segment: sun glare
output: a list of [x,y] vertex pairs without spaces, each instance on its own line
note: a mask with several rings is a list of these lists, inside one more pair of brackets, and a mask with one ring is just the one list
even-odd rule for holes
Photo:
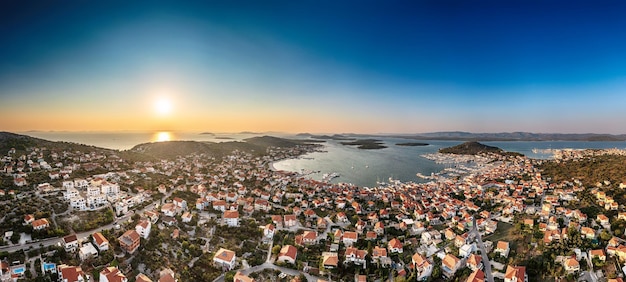
[[162,116],[170,114],[172,110],[172,105],[170,100],[166,98],[159,98],[155,103],[154,108],[157,114],[162,115]]
[[164,131],[155,133],[153,138],[153,142],[162,142],[171,141],[172,139],[172,134],[171,132]]

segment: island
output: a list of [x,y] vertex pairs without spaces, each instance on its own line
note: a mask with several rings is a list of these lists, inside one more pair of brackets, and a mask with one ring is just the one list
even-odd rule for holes
[[400,146],[426,146],[430,145],[428,143],[412,142],[408,142],[404,143],[398,143],[395,145]]
[[362,140],[358,140],[349,142],[339,142],[343,145],[355,145],[359,146],[356,148],[361,149],[380,149],[387,148],[382,142],[381,140],[371,139],[360,139]]
[[491,153],[501,155],[518,156],[522,156],[522,154],[514,152],[506,152],[500,148],[483,144],[476,141],[470,141],[451,147],[439,149],[439,153],[447,154],[468,155],[475,155],[483,153]]

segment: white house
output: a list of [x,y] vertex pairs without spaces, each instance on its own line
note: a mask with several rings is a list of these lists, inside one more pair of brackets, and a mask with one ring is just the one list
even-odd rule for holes
[[78,249],[78,240],[76,234],[72,234],[72,235],[65,236],[63,239],[64,246],[66,251],[68,252],[72,252]]
[[239,212],[237,211],[225,211],[223,215],[224,224],[229,225],[227,226],[235,227],[239,226]]
[[83,211],[87,209],[87,203],[84,197],[83,197],[79,195],[70,199],[70,205],[73,209],[77,209],[78,210]]
[[97,232],[92,235],[93,239],[93,242],[100,252],[101,251],[105,251],[109,249],[109,241],[99,232]]
[[98,256],[98,252],[91,242],[88,242],[84,244],[83,245],[79,250],[79,257],[81,260],[81,261],[91,257],[96,257]]
[[216,253],[213,259],[214,263],[217,267],[222,267],[223,269],[230,270],[234,269],[236,260],[236,256],[235,252],[222,248],[220,248]]
[[148,220],[142,220],[135,226],[135,230],[142,238],[147,239],[148,239],[149,236],[151,231],[151,222]]
[[96,196],[100,195],[100,189],[98,187],[90,186],[87,189],[87,196]]
[[291,245],[286,245],[282,247],[277,260],[279,262],[295,264],[296,259],[297,255],[297,248]]
[[66,190],[63,194],[65,200],[69,200],[75,197],[79,196],[79,192],[76,188],[72,187],[70,188],[66,188]]
[[79,189],[83,188],[87,188],[89,186],[89,182],[87,180],[78,178],[76,179],[74,179],[74,187]]

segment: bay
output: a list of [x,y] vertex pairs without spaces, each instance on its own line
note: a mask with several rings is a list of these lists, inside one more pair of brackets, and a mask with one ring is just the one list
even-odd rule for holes
[[[324,174],[336,173],[341,175],[331,181],[335,183],[342,182],[351,183],[359,186],[372,187],[379,182],[389,182],[389,178],[407,182],[422,182],[427,180],[416,177],[417,172],[426,175],[439,172],[446,167],[424,158],[422,155],[436,152],[441,148],[457,145],[464,141],[456,141],[410,140],[399,138],[373,137],[382,142],[387,148],[375,150],[367,150],[359,149],[355,146],[342,145],[338,140],[327,140],[323,145],[323,152],[313,152],[295,159],[288,159],[274,163],[275,169],[297,172],[315,172],[308,175],[311,179],[321,180]],[[298,138],[294,135],[271,133],[224,133],[202,134],[198,132],[155,131],[157,132],[23,132],[23,134],[48,140],[72,142],[117,150],[127,150],[138,144],[149,142],[180,140],[203,141],[215,142],[238,141],[255,136],[268,135],[289,138]],[[491,141],[482,143],[501,148],[506,151],[519,152],[531,158],[547,159],[551,157],[550,149],[606,149],[611,148],[626,149],[626,142],[592,141]],[[430,144],[427,146],[397,146],[396,143],[419,142]]]

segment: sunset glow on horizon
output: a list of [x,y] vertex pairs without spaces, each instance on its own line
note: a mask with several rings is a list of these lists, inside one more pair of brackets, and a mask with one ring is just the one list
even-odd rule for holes
[[56,131],[174,131],[325,133],[414,133],[435,131],[597,133],[626,133],[626,112],[622,110],[626,102],[626,37],[620,36],[626,28],[626,19],[619,11],[626,10],[626,3],[611,0],[604,5],[582,2],[555,2],[499,1],[459,2],[453,7],[435,1],[343,2],[276,1],[269,3],[246,1],[239,3],[190,2],[180,3],[73,3],[66,5],[10,2],[0,4],[0,28],[4,44],[0,44],[0,131],[22,132],[31,130]]

